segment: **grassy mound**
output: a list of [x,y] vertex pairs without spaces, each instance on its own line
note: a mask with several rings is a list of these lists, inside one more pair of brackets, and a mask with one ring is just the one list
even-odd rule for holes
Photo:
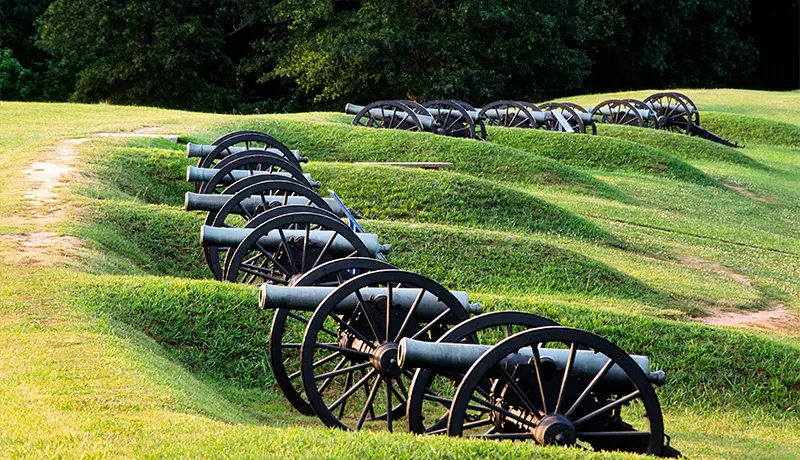
[[517,309],[542,314],[564,325],[588,330],[613,342],[629,353],[642,354],[651,357],[651,368],[665,370],[669,378],[660,396],[664,404],[704,408],[761,406],[766,409],[798,415],[800,399],[800,375],[796,371],[800,366],[800,349],[735,331],[672,322],[651,318],[623,315],[571,306],[535,303],[522,299],[506,299],[493,308],[498,309]]
[[718,182],[695,168],[661,150],[631,142],[598,136],[574,136],[538,130],[527,130],[507,128],[491,128],[488,135],[491,142],[527,151],[554,159],[576,167],[615,171],[616,170],[640,172],[668,177],[704,185],[719,186]]
[[714,112],[707,113],[703,112],[701,116],[701,126],[714,133],[733,141],[737,141],[741,144],[766,144],[795,147],[800,147],[800,126],[793,124],[753,117]]
[[[362,161],[386,161],[415,162],[420,161],[453,162],[453,170],[487,179],[505,182],[566,188],[575,191],[615,199],[624,199],[623,195],[608,185],[585,173],[556,161],[528,152],[499,145],[495,143],[452,138],[425,133],[359,128],[343,124],[327,123],[308,123],[270,119],[257,119],[232,125],[223,125],[218,128],[219,134],[235,129],[254,129],[269,133],[291,148],[299,149],[313,161],[357,162]],[[209,138],[193,139],[206,143]]]
[[390,262],[401,268],[419,272],[450,288],[484,292],[525,294],[570,293],[636,299],[648,303],[663,303],[668,301],[663,294],[645,284],[606,265],[574,252],[510,234],[470,231],[432,226],[412,225],[375,221],[365,221],[366,229],[381,235],[381,239],[392,244]]
[[75,233],[103,251],[104,260],[95,260],[89,270],[116,273],[143,273],[191,278],[208,278],[210,274],[199,244],[199,232],[203,216],[165,205],[144,205],[140,203],[120,201],[102,201],[91,205],[83,221],[75,226]]
[[[531,303],[525,299],[507,299],[491,303],[496,310],[511,308],[543,314],[565,325],[590,330],[616,343],[625,350],[650,356],[655,368],[665,368],[669,373],[667,388],[661,393],[664,404],[703,408],[733,407],[750,408],[757,406],[793,413],[800,401],[800,377],[795,371],[800,365],[800,350],[740,333],[605,312],[563,305]],[[263,388],[273,382],[266,362],[266,345],[270,313],[257,309],[255,289],[218,282],[165,279],[146,277],[98,277],[74,292],[74,301],[80,305],[137,327],[172,352],[177,359],[193,370],[243,388]]]
[[93,179],[91,186],[82,190],[82,193],[96,199],[129,200],[133,199],[149,203],[182,206],[186,191],[194,191],[194,186],[185,181],[187,166],[196,164],[196,159],[186,158],[185,147],[164,140],[148,139],[133,141],[123,146],[118,144],[93,144],[87,148],[82,158],[91,168],[90,174]]
[[673,133],[661,130],[631,128],[617,125],[601,124],[598,128],[598,135],[623,139],[663,150],[676,157],[689,161],[694,161],[698,160],[728,162],[754,168],[765,168],[762,164],[746,155],[745,151],[726,146],[697,137]]
[[312,162],[304,169],[323,184],[322,190],[331,189],[338,191],[345,203],[370,219],[397,219],[523,232],[546,232],[609,241],[614,240],[611,236],[586,220],[561,208],[522,192],[466,175],[444,171],[430,171],[407,168]]

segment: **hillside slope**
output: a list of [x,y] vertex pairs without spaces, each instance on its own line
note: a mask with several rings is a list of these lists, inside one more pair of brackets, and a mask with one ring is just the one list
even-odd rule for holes
[[[263,129],[312,159],[305,169],[362,214],[364,227],[392,245],[391,263],[427,275],[449,288],[466,290],[489,311],[515,309],[543,314],[563,324],[596,332],[632,353],[650,355],[655,367],[667,370],[668,382],[658,390],[671,443],[690,458],[793,458],[800,449],[800,142],[800,112],[792,109],[797,93],[757,93],[733,90],[689,90],[709,126],[745,143],[746,149],[732,149],[676,134],[601,126],[597,138],[495,129],[489,142],[355,128],[340,114],[305,114],[238,117],[107,106],[3,103],[0,107],[0,154],[9,170],[0,183],[0,427],[1,456],[174,456],[322,458],[520,458],[606,458],[605,454],[530,445],[369,432],[347,433],[322,429],[318,420],[293,413],[275,385],[265,357],[271,314],[256,308],[254,288],[211,281],[197,241],[203,216],[182,211],[185,169],[190,163],[181,146],[157,139],[94,139],[72,144],[64,141],[106,131],[172,132],[194,142],[207,142],[235,127]],[[352,161],[452,161],[452,170],[434,171],[351,165]],[[758,324],[703,325],[703,321],[748,315],[769,311]],[[51,163],[68,173],[63,183],[35,175]],[[601,100],[604,94],[576,97],[577,102]],[[766,108],[771,104],[790,108],[777,115]]]

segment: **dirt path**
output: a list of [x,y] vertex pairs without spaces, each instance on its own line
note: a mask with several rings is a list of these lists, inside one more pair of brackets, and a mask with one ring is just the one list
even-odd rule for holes
[[704,324],[722,326],[750,326],[776,330],[791,331],[795,334],[800,326],[800,316],[791,312],[782,304],[779,304],[770,309],[753,312],[721,312],[699,319]]
[[[31,224],[37,227],[62,221],[66,216],[66,209],[60,199],[57,188],[67,183],[75,170],[73,166],[79,146],[96,138],[106,138],[111,137],[122,138],[133,137],[164,138],[177,143],[178,135],[155,134],[162,128],[155,126],[148,126],[131,133],[99,133],[89,138],[68,139],[42,151],[41,157],[49,161],[35,161],[24,173],[33,186],[23,197],[30,200],[30,206],[26,212],[13,220],[18,224]],[[13,265],[52,266],[74,255],[76,249],[81,247],[81,241],[77,238],[50,232],[37,232],[33,233],[0,235],[0,257],[7,263]]]

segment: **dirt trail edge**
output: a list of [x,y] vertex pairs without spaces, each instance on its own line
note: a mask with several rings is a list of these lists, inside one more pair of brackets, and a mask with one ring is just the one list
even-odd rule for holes
[[[74,169],[72,165],[80,145],[97,138],[160,137],[177,143],[178,135],[153,134],[160,127],[146,127],[131,133],[98,133],[92,137],[63,140],[49,150],[55,155],[45,155],[50,161],[35,161],[24,173],[33,186],[23,197],[31,201],[29,211],[15,219],[17,222],[39,226],[59,222],[65,218],[66,213],[55,187],[65,184]],[[33,233],[0,235],[0,259],[11,265],[52,266],[68,257],[77,248],[81,247],[81,241],[77,238],[49,232],[37,232]]]

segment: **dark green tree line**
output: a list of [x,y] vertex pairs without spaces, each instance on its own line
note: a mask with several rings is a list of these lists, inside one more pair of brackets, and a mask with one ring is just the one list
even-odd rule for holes
[[0,0],[0,99],[99,101],[215,111],[292,110],[339,107],[344,101],[361,102],[389,98],[461,98],[479,104],[498,98],[540,100],[587,92],[684,86],[762,86],[772,81],[781,87],[800,87],[796,49],[781,61],[770,38],[791,37],[797,47],[798,0],[763,2],[753,0],[566,0],[559,2],[408,0],[404,2],[377,0]]

